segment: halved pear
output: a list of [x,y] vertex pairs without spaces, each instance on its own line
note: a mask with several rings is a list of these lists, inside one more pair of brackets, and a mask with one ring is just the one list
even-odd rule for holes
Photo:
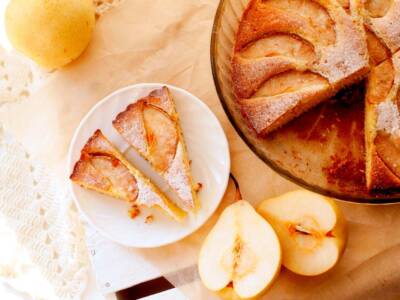
[[275,279],[279,272],[281,264],[281,251],[278,238],[270,224],[258,214],[248,202],[241,200],[229,206],[224,210],[216,224],[206,238],[200,251],[198,264],[200,277],[205,286],[212,291],[219,292],[223,294],[230,294],[239,299],[247,299],[255,297],[267,289]]
[[278,197],[265,200],[260,204],[257,210],[272,225],[279,237],[282,248],[283,256],[283,265],[288,269],[295,273],[310,276],[322,274],[334,267],[339,260],[344,250],[347,238],[346,223],[344,217],[335,203],[332,199],[304,190],[300,190],[287,193]]

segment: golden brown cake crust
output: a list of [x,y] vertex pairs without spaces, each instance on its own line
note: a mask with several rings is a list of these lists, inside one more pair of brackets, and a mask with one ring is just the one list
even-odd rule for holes
[[114,155],[116,151],[115,149],[102,133],[99,129],[94,132],[94,133],[88,140],[87,142],[81,151],[83,155],[88,154],[104,153],[112,155]]
[[395,175],[382,160],[376,152],[372,157],[371,168],[371,172],[370,177],[371,177],[368,189],[372,191],[392,190],[396,190],[400,189],[400,178]]

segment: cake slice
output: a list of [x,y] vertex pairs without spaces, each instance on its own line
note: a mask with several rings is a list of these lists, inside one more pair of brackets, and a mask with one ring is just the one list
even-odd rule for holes
[[365,134],[366,156],[366,174],[367,188],[371,191],[387,191],[400,189],[400,114],[399,110],[400,100],[400,51],[393,55],[393,56],[372,67],[371,72],[368,79],[365,106]]
[[185,213],[173,203],[137,169],[125,159],[123,155],[110,143],[100,130],[97,130],[89,139],[81,151],[81,157],[76,163],[70,178],[71,180],[85,188],[93,190],[117,198],[127,201],[131,208],[131,216],[133,217],[136,213],[137,207],[141,206],[154,207],[160,208],[170,216],[176,220],[180,221],[185,217]]
[[113,122],[113,126],[138,153],[151,164],[155,171],[161,175],[180,198],[180,206],[186,211],[196,210],[199,205],[195,188],[192,181],[190,166],[183,135],[179,122],[178,116],[172,96],[166,86],[160,89],[152,91],[148,96],[138,100],[134,103],[129,105],[126,109],[117,116]]
[[364,17],[366,28],[368,49],[370,56],[371,71],[368,77],[365,104],[365,138],[366,160],[366,181],[368,190],[378,192],[400,190],[400,118],[399,111],[400,99],[399,95],[400,73],[400,53],[396,53],[400,46],[400,22],[398,18],[400,11],[399,1],[384,1],[370,0],[364,2]]
[[238,29],[232,62],[232,82],[239,109],[247,122],[257,135],[264,136],[322,101],[327,100],[343,87],[357,82],[367,74],[369,69],[367,48],[361,13],[362,7],[360,1],[352,1],[349,14],[336,0],[266,0],[252,0],[242,16]]

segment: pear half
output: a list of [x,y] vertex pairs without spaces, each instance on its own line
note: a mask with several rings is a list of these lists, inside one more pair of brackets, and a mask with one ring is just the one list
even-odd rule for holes
[[247,299],[256,297],[267,289],[278,275],[281,264],[281,251],[278,237],[269,223],[259,215],[248,202],[241,200],[229,206],[224,210],[216,224],[206,238],[200,251],[198,264],[200,277],[205,286],[211,291],[219,292],[221,296],[228,295],[233,299]]
[[272,225],[279,237],[282,248],[283,256],[283,265],[293,272],[301,275],[312,276],[321,274],[329,270],[337,264],[344,250],[347,238],[346,223],[344,217],[335,203],[332,199],[304,190],[299,190],[282,195],[278,197],[265,200],[260,204],[257,210]]

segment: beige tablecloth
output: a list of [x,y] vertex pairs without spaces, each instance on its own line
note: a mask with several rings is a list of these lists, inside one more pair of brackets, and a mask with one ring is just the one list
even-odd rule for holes
[[[67,150],[73,133],[81,119],[96,102],[113,91],[130,84],[142,82],[164,82],[184,88],[202,99],[216,114],[224,128],[230,143],[233,173],[239,182],[244,199],[254,204],[268,197],[275,196],[298,187],[279,176],[254,155],[234,131],[223,111],[215,90],[211,72],[209,52],[211,31],[214,15],[218,4],[218,0],[156,0],[152,1],[128,0],[99,19],[91,45],[81,58],[66,68],[54,74],[46,84],[28,99],[15,103],[6,104],[0,107],[0,119],[6,129],[22,142],[35,158],[44,162],[61,177],[66,176],[65,170]],[[392,245],[400,242],[400,206],[364,206],[340,202],[341,206],[349,223],[349,242],[343,258],[338,266],[327,274],[313,278],[300,277],[284,270],[276,283],[267,294],[267,299],[297,299],[311,291],[314,286],[336,275],[343,274],[373,255]],[[184,266],[195,263],[200,243],[216,219],[215,215],[202,229],[179,243],[159,249],[142,251],[162,271],[171,271],[173,266]],[[231,185],[219,211],[233,199]],[[199,289],[192,289],[190,300],[200,296]]]

